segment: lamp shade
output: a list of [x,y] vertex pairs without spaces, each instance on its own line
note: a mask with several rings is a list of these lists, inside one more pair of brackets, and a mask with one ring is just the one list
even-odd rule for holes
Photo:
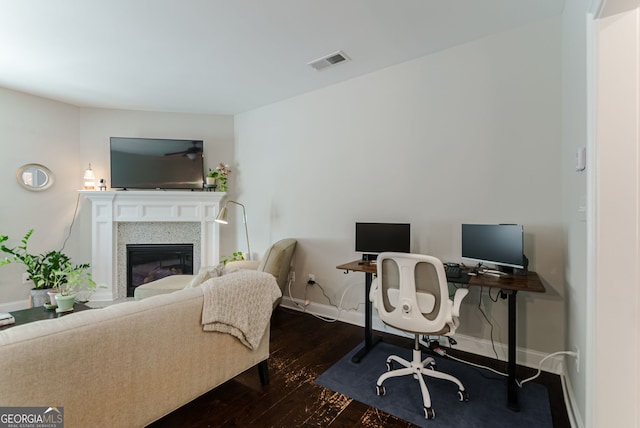
[[215,221],[218,223],[224,224],[228,224],[227,217],[227,205],[223,206],[216,218]]
[[87,169],[88,170],[85,170],[83,178],[84,180],[84,188],[88,190],[92,190],[95,189],[95,179],[96,179],[94,171],[91,169],[91,165],[90,163]]

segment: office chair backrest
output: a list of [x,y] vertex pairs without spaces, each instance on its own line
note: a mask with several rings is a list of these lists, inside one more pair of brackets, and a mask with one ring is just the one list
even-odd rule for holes
[[429,333],[434,335],[452,333],[453,323],[446,276],[442,262],[437,258],[427,255],[400,253],[381,253],[377,260],[377,279],[371,295],[374,304],[382,321],[396,328],[416,333]]

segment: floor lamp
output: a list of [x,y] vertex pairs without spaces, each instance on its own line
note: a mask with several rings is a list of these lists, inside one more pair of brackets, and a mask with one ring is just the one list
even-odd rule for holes
[[245,230],[247,244],[248,256],[248,260],[252,260],[252,252],[251,254],[249,239],[247,223],[246,210],[244,205],[240,203],[235,201],[229,200],[225,204],[219,213],[215,220],[218,223],[224,224],[228,224],[227,217],[227,205],[231,203],[241,206],[243,211],[243,215]]

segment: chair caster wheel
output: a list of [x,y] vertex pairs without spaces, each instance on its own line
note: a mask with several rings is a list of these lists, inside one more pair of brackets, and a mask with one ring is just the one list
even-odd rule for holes
[[425,418],[428,420],[434,419],[435,417],[435,410],[432,408],[430,408],[424,407]]
[[466,390],[458,390],[458,397],[459,401],[469,401],[469,396]]
[[384,386],[382,385],[376,385],[376,392],[378,396],[382,396],[386,395],[386,390]]

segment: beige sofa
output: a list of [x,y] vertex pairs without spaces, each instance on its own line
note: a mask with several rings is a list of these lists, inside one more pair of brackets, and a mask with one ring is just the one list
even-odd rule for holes
[[256,350],[251,350],[230,334],[203,331],[201,320],[203,304],[203,289],[196,287],[135,301],[70,314],[60,318],[30,323],[0,331],[0,406],[32,406],[63,407],[65,427],[142,427],[160,418],[257,364],[263,384],[268,381],[266,362],[269,351],[269,326]]
[[[274,243],[265,253],[261,261],[240,261],[227,263],[224,269],[227,272],[239,269],[254,269],[261,271],[270,273],[275,277],[283,295],[285,295],[293,256],[297,243],[296,239],[287,238]],[[154,295],[170,293],[182,289],[197,286],[209,278],[209,273],[215,271],[216,267],[204,267],[195,275],[173,275],[154,281],[136,287],[134,294],[136,300],[140,300]],[[281,302],[281,298],[273,305],[276,306]]]

